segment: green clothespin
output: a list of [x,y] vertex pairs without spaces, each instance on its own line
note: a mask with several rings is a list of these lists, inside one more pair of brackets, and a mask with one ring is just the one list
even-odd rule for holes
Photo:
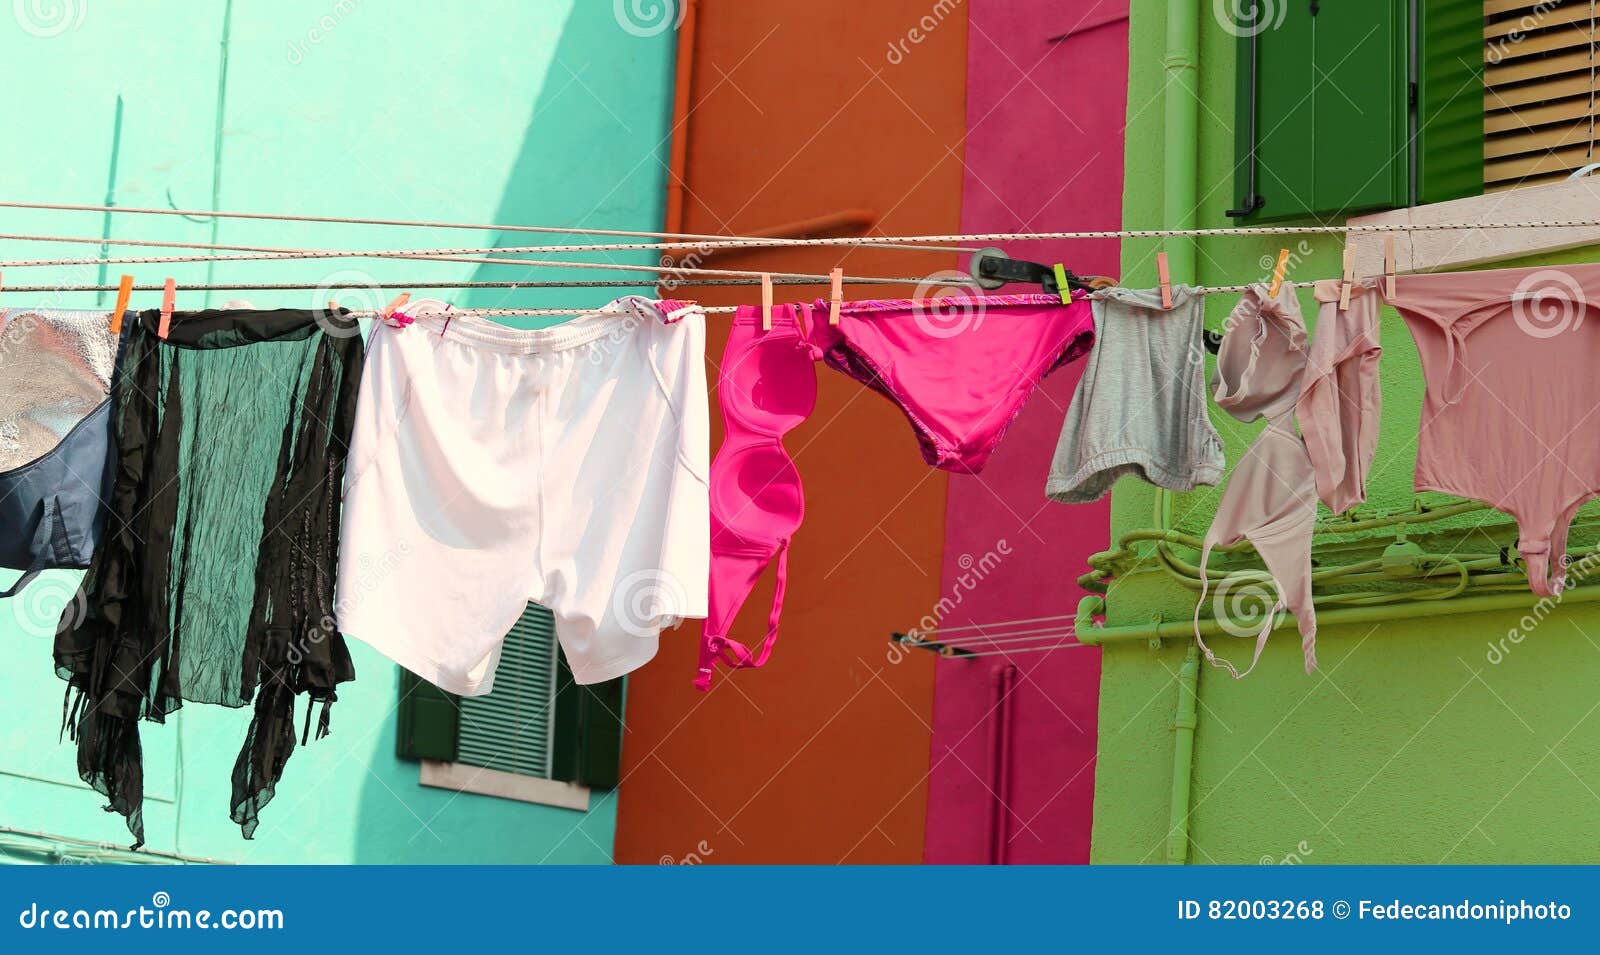
[[1053,267],[1055,279],[1062,304],[1071,304],[1071,291],[1065,268],[1062,263],[1055,263]]

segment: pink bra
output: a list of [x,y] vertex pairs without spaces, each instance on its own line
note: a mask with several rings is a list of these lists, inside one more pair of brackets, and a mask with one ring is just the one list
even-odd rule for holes
[[[726,428],[724,440],[712,463],[710,483],[711,525],[711,560],[708,616],[704,624],[696,687],[707,691],[717,660],[736,668],[760,667],[769,659],[775,642],[785,590],[789,542],[804,517],[804,494],[798,470],[781,443],[784,435],[809,417],[816,400],[815,351],[807,344],[801,323],[803,307],[775,306],[771,330],[762,331],[760,308],[744,306],[735,315],[719,375],[718,395]],[[733,620],[765,568],[776,558],[775,590],[765,638],[755,651],[728,636]]]

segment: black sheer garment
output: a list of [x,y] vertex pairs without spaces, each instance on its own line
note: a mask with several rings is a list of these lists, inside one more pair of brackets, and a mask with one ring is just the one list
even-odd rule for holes
[[172,314],[167,339],[158,338],[159,312],[145,311],[124,327],[124,349],[113,380],[115,441],[120,453],[104,535],[77,597],[64,614],[54,653],[57,674],[69,682],[63,728],[76,740],[79,775],[108,798],[110,809],[124,815],[138,845],[144,843],[140,719],[160,723],[186,701],[255,709],[232,775],[232,817],[249,839],[295,745],[294,705],[299,693],[309,697],[302,745],[311,732],[312,706],[321,703],[316,737],[326,735],[337,685],[354,679],[352,661],[338,629],[334,609],[340,498],[365,349],[356,322],[343,312],[226,309]]

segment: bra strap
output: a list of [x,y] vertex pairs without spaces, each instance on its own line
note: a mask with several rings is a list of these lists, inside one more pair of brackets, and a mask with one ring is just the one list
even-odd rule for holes
[[758,668],[765,665],[774,650],[786,590],[788,543],[786,539],[781,542],[776,556],[775,587],[769,618],[768,631],[755,654],[742,643],[729,637],[719,636],[704,636],[701,643],[699,668],[695,682],[696,689],[708,691],[718,658],[731,668]]

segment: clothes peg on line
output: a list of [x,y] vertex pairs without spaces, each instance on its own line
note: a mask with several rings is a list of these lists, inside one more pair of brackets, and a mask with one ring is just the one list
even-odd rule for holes
[[1290,249],[1280,249],[1272,277],[1271,284],[1269,288],[1269,298],[1275,298],[1278,294],[1284,280],[1290,256]]
[[397,311],[409,301],[411,293],[401,293],[382,309],[381,320],[401,328],[411,324],[412,320],[403,313],[399,314],[398,321],[391,321]]
[[842,288],[844,271],[842,267],[831,269],[830,276],[831,289],[830,293],[829,324],[836,327],[839,323],[843,294]]
[[1062,304],[1067,305],[1071,304],[1071,288],[1064,264],[1059,262],[1052,265],[1058,293]]
[[1343,269],[1341,290],[1338,307],[1340,311],[1348,310],[1354,281],[1355,255],[1353,246],[1347,243],[1343,255]]
[[1385,297],[1392,300],[1396,295],[1396,282],[1395,278],[1396,270],[1395,237],[1390,233],[1384,237],[1384,267]]
[[1167,254],[1163,251],[1156,254],[1156,261],[1162,305],[1163,309],[1171,309],[1173,305],[1170,271]]
[[113,310],[110,317],[110,328],[113,336],[120,335],[124,313],[130,301],[133,282],[133,276],[124,274],[120,278],[119,286]]
[[175,280],[169,276],[164,283],[163,296],[158,328],[158,337],[163,340],[167,339],[170,329],[170,324],[175,305]]
[[762,331],[768,331],[772,330],[773,292],[773,285],[771,275],[764,272],[761,276],[762,316]]

